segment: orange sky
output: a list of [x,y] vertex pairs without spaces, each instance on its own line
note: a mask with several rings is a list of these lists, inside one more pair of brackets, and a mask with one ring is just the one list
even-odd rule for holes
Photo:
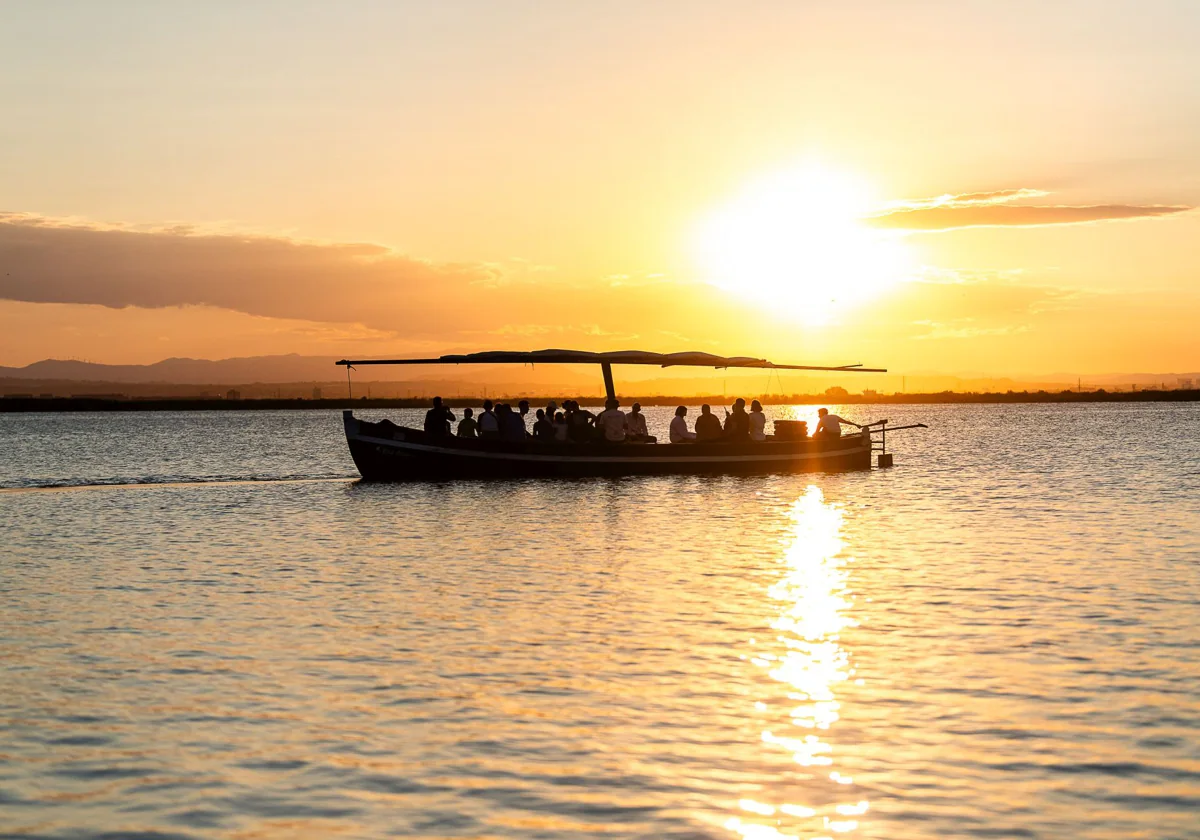
[[902,372],[1016,374],[1199,370],[1200,184],[1200,6],[1186,2],[1057,2],[535,4],[513,2],[163,5],[139,2],[31,4],[7,13],[0,50],[0,366],[64,356],[116,363],[277,353],[366,355],[568,346],[589,349],[707,350],[817,363],[864,362]]

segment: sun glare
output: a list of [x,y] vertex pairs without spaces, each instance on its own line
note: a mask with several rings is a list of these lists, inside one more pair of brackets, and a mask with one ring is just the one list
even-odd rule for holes
[[879,205],[865,181],[821,166],[808,166],[772,174],[752,183],[700,223],[695,234],[694,253],[708,282],[759,302],[811,326],[827,323],[841,310],[876,296],[902,280],[910,264],[906,246],[895,234],[873,230],[862,221]]

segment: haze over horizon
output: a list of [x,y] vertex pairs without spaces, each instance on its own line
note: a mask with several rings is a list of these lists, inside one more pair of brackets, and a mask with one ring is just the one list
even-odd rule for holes
[[491,349],[698,350],[818,364],[857,362],[903,371],[974,372],[986,377],[1200,370],[1200,248],[1200,62],[1195,61],[1200,5],[1177,2],[862,3],[850,8],[804,3],[628,3],[550,7],[524,2],[166,5],[126,1],[103,4],[64,2],[13,7],[0,34],[0,105],[7,117],[0,141],[0,366],[21,366],[46,358],[83,357],[105,364],[149,364],[171,356],[217,359],[261,355],[426,355]]

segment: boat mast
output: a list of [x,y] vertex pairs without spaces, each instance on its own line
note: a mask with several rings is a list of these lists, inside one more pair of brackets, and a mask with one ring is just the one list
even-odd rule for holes
[[606,400],[615,398],[615,390],[611,364],[607,362],[602,362],[601,365],[606,392]]

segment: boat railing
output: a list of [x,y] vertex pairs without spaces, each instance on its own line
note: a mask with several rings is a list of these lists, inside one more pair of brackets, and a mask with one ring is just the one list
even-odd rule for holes
[[[887,453],[886,438],[888,430],[893,432],[907,429],[922,428],[929,428],[926,424],[920,423],[888,427],[888,418],[862,425],[862,429],[871,436],[872,450],[879,453],[879,466],[890,466],[892,462],[891,455]],[[878,434],[878,438],[873,437]]]

